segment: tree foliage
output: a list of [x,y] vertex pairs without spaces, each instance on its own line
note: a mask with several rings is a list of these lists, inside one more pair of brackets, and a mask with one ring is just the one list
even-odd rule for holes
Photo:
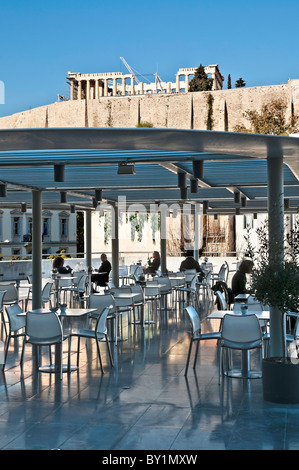
[[286,113],[287,106],[282,100],[278,99],[268,104],[264,104],[260,112],[253,110],[248,110],[244,112],[244,117],[249,120],[251,126],[248,130],[244,125],[239,125],[234,128],[234,132],[239,132],[274,135],[288,135],[292,133],[298,132],[298,117],[292,116],[290,120],[287,120]]
[[239,78],[235,83],[235,87],[238,88],[244,87],[246,86],[246,82],[241,78]]
[[227,81],[227,89],[231,89],[232,88],[231,83],[231,76],[229,73]]
[[194,76],[194,78],[190,81],[189,86],[189,91],[192,92],[203,91],[207,91],[212,90],[213,83],[213,79],[208,77],[205,71],[204,66],[200,65],[196,70]]
[[254,266],[250,278],[250,290],[257,300],[264,305],[268,305],[277,309],[280,315],[281,327],[280,331],[283,347],[283,359],[285,362],[286,356],[286,346],[284,324],[284,319],[287,312],[299,312],[299,253],[298,220],[296,221],[294,229],[284,236],[284,243],[285,247],[284,254],[284,259],[282,263],[279,254],[272,253],[271,260],[269,254],[269,234],[268,221],[266,220],[259,229],[256,230],[259,242],[259,249],[254,249],[251,244],[249,234],[247,234],[247,250],[254,262]]

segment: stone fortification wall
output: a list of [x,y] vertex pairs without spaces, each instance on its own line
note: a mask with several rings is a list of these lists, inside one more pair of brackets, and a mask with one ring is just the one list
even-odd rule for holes
[[250,127],[243,114],[246,110],[260,110],[263,105],[278,99],[283,100],[287,106],[287,118],[292,112],[299,116],[299,80],[290,80],[288,84],[214,91],[208,92],[141,95],[113,97],[103,97],[91,100],[76,100],[59,102],[0,118],[0,129],[11,128],[77,127],[136,127],[138,123],[148,121],[156,128],[173,128],[206,130],[207,126],[208,108],[207,99],[210,94],[214,97],[212,108],[213,114],[213,130],[222,131],[233,131],[235,126],[240,124]]

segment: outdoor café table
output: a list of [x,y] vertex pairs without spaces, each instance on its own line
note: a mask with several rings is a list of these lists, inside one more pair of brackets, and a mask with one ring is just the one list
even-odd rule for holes
[[[67,319],[71,321],[71,319],[76,319],[80,318],[81,319],[96,311],[96,309],[68,308],[63,313],[59,310],[56,312],[59,317],[61,321],[62,328],[64,328],[64,321]],[[54,373],[59,372],[59,366],[61,361],[60,348],[55,348],[55,364],[42,366],[38,369],[42,372]],[[63,372],[70,372],[75,371],[79,367],[66,364],[63,367]],[[45,313],[50,311],[42,308],[38,309],[30,310],[30,312],[37,313]],[[26,312],[21,313],[17,316],[25,316]]]
[[[240,370],[234,369],[228,372],[227,376],[233,377],[249,379],[254,378],[261,378],[261,371],[250,370],[250,354],[249,350],[242,350],[241,368]],[[211,319],[217,319],[222,320],[226,314],[240,316],[244,315],[240,312],[235,312],[232,310],[215,310],[206,318]],[[259,321],[270,321],[270,311],[249,311],[248,314],[255,314]]]
[[241,301],[246,302],[248,299],[250,295],[250,294],[245,293],[243,294],[238,294],[237,297],[236,295],[234,299],[237,301]]

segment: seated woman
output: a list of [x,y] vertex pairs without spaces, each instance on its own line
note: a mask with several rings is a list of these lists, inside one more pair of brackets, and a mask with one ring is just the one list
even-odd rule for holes
[[238,270],[234,275],[232,279],[232,292],[234,297],[240,294],[244,294],[247,292],[246,289],[246,274],[250,274],[252,270],[253,266],[253,261],[249,260],[246,259],[241,262]]
[[154,251],[152,256],[148,261],[148,266],[143,268],[143,272],[146,274],[156,274],[156,271],[159,269],[161,260],[160,259],[160,255],[158,251]]
[[64,266],[64,258],[60,256],[57,256],[53,261],[52,268],[53,270],[56,269],[58,273],[63,274],[69,274],[72,272],[72,268],[69,266]]

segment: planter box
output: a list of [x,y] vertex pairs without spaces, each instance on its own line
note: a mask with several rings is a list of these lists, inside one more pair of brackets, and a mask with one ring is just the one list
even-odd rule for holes
[[264,400],[276,403],[291,404],[299,404],[299,363],[297,364],[290,362],[284,364],[279,362],[279,358],[267,358],[262,360],[263,388],[263,396]]

